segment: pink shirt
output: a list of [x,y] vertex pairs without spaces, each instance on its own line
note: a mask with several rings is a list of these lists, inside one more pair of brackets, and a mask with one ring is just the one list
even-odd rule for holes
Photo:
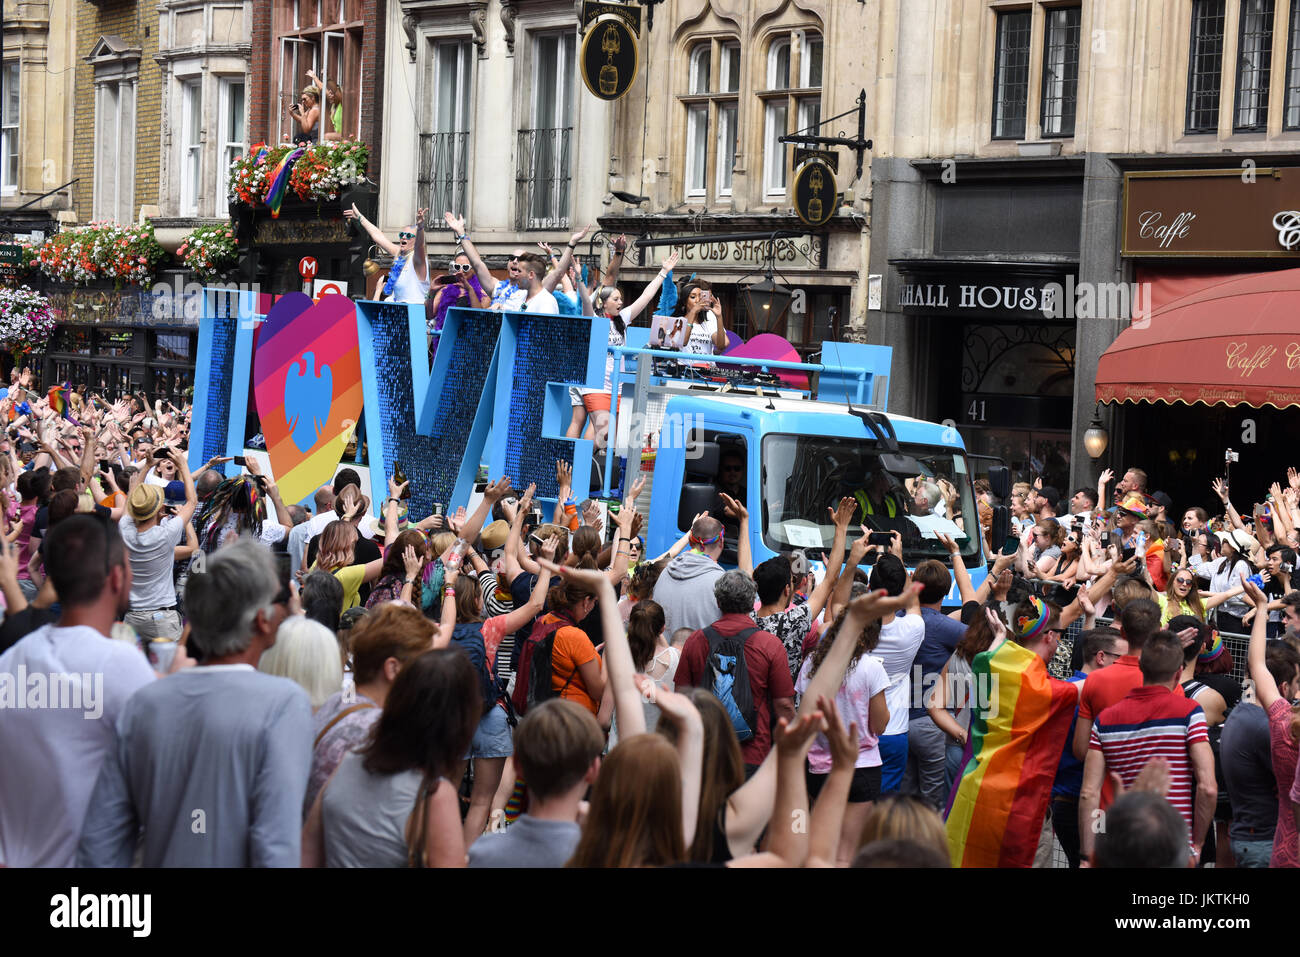
[[1289,738],[1289,729],[1292,715],[1290,703],[1280,697],[1269,710],[1270,742],[1274,772],[1278,783],[1278,819],[1274,837],[1270,868],[1300,868],[1300,852],[1297,847],[1297,834],[1292,807],[1293,784],[1297,771],[1297,744]]

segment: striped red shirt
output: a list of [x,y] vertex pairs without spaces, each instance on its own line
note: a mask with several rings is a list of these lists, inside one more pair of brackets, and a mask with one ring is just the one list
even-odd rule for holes
[[1140,771],[1152,758],[1163,757],[1168,761],[1170,784],[1167,800],[1183,815],[1191,835],[1193,829],[1195,778],[1189,752],[1190,745],[1209,741],[1203,709],[1192,700],[1164,686],[1142,686],[1131,691],[1121,701],[1104,709],[1093,722],[1089,748],[1103,752],[1107,769],[1119,774],[1126,788],[1130,787]]

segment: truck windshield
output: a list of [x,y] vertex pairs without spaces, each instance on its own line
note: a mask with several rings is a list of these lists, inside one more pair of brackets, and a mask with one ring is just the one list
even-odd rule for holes
[[860,524],[875,532],[899,531],[903,538],[904,562],[910,567],[928,558],[946,558],[947,551],[936,535],[952,536],[968,561],[980,552],[977,517],[964,454],[950,448],[901,444],[898,452],[884,452],[872,441],[819,436],[771,434],[762,442],[762,530],[765,543],[774,550],[803,549],[830,551],[835,531],[828,508],[847,495],[859,503],[850,529],[849,544],[857,537],[856,526]]

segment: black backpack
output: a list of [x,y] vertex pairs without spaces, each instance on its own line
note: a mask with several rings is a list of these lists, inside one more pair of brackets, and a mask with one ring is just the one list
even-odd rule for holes
[[552,660],[556,633],[562,627],[576,625],[570,617],[554,612],[555,621],[546,621],[545,617],[537,619],[530,634],[519,651],[515,685],[511,701],[515,712],[521,716],[526,714],[530,708],[552,698],[559,697],[577,675],[577,668],[571,673],[559,692],[554,691],[552,682],[553,670]]
[[706,667],[707,681],[705,687],[719,699],[731,720],[740,742],[746,742],[754,736],[757,725],[757,715],[744,652],[745,644],[749,637],[761,630],[756,627],[745,628],[734,635],[723,637],[711,625],[701,630],[709,645]]

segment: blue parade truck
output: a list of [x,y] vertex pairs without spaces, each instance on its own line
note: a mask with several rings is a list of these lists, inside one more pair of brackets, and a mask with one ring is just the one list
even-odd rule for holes
[[[647,430],[657,428],[658,444],[641,450],[640,461],[647,483],[637,504],[646,515],[646,549],[649,556],[664,552],[688,529],[695,515],[706,510],[729,526],[722,564],[736,564],[735,521],[722,514],[720,491],[739,492],[748,513],[753,563],[799,548],[815,562],[829,552],[835,530],[828,507],[847,495],[858,502],[849,540],[858,537],[858,524],[873,532],[901,534],[904,563],[910,568],[931,557],[948,563],[948,551],[937,535],[949,535],[957,544],[974,583],[981,581],[987,567],[964,442],[955,427],[887,413],[889,347],[825,342],[819,363],[763,362],[719,356],[703,369],[687,355],[646,349],[609,347],[631,368],[616,375],[621,395],[611,432],[619,438],[607,452],[611,463],[621,451],[631,479],[638,461],[637,449]],[[631,423],[619,429],[619,413]],[[949,600],[957,601],[955,584]]]

